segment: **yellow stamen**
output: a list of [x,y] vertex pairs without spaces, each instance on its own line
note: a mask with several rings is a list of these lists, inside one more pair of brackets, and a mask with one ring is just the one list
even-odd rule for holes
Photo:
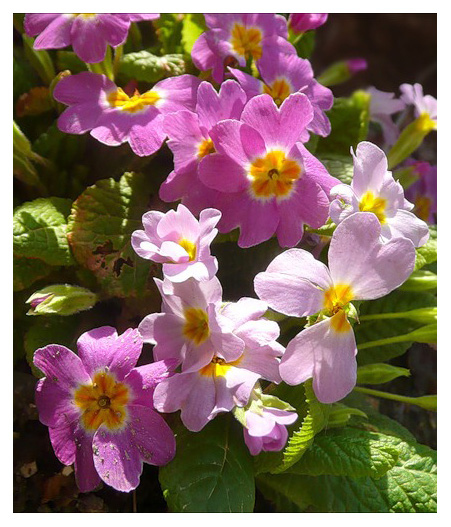
[[199,144],[198,149],[198,153],[197,155],[199,159],[201,159],[207,155],[214,153],[215,153],[215,150],[213,142],[211,139],[205,139]]
[[286,157],[283,151],[269,151],[263,158],[257,158],[251,165],[248,176],[251,182],[251,190],[256,197],[263,198],[268,198],[273,197],[282,198],[288,196],[291,192],[294,184],[301,176],[302,169],[299,164],[295,161]]
[[202,376],[221,377],[225,377],[227,372],[231,367],[236,366],[241,362],[241,357],[235,361],[228,363],[225,362],[225,360],[219,357],[215,356],[209,364],[202,368],[199,372]]
[[155,91],[148,91],[142,94],[136,91],[134,95],[130,98],[120,87],[116,91],[110,92],[107,96],[108,103],[113,107],[120,108],[121,110],[133,113],[143,110],[147,106],[154,106],[160,99],[160,95]]
[[368,191],[361,197],[359,205],[359,210],[363,212],[371,212],[375,214],[379,220],[381,224],[386,223],[386,217],[385,212],[387,201],[383,198],[375,196],[372,191]]
[[183,333],[186,338],[192,341],[197,345],[201,344],[210,336],[209,325],[209,321],[207,313],[203,310],[199,308],[187,308],[184,310],[185,322],[183,329]]
[[331,287],[325,291],[324,295],[324,309],[325,309],[332,314],[336,314],[338,311],[342,310],[344,306],[352,300],[353,296],[353,292],[351,286],[347,284],[340,284],[340,283]]
[[183,247],[188,254],[189,256],[189,261],[191,261],[195,260],[197,252],[197,249],[196,244],[190,241],[185,238],[183,238],[177,243],[182,247]]
[[124,425],[127,415],[126,406],[129,400],[129,391],[126,385],[115,380],[114,376],[105,372],[98,372],[93,376],[93,381],[91,385],[82,385],[78,387],[74,394],[74,402],[82,411],[81,422],[86,430],[97,430],[98,427],[103,424],[111,430],[115,430],[119,429]]
[[262,37],[261,31],[257,28],[251,27],[247,28],[241,24],[235,23],[231,31],[231,41],[232,47],[235,53],[246,58],[247,59],[250,55],[255,60],[259,60],[262,55],[262,49],[261,45]]
[[291,94],[291,90],[290,86],[287,81],[283,78],[278,78],[270,85],[263,85],[263,93],[269,94],[273,98],[275,102],[278,106]]

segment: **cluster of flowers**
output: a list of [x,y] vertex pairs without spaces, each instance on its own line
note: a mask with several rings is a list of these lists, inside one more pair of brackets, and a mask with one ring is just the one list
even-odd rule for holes
[[[138,486],[143,462],[163,466],[176,454],[173,433],[158,412],[181,412],[181,420],[189,430],[197,432],[220,413],[232,411],[243,426],[244,440],[253,456],[264,450],[281,450],[288,439],[286,426],[298,419],[294,408],[261,390],[260,380],[298,384],[312,377],[315,394],[321,402],[332,403],[345,397],[355,386],[357,349],[351,322],[358,314],[351,301],[381,298],[404,282],[414,269],[415,248],[428,241],[428,226],[411,212],[414,205],[405,199],[402,186],[392,178],[384,152],[368,141],[359,144],[354,155],[354,175],[351,186],[340,184],[304,146],[311,133],[327,137],[331,128],[325,112],[333,105],[332,91],[316,82],[309,61],[299,58],[286,36],[324,24],[327,15],[291,15],[289,22],[274,14],[205,15],[208,28],[193,46],[192,59],[200,70],[212,70],[212,78],[221,85],[217,92],[210,83],[188,74],[165,79],[144,93],[128,94],[103,75],[85,72],[62,79],[54,89],[54,98],[68,106],[57,123],[64,132],[80,134],[87,132],[109,146],[128,142],[138,156],[154,154],[166,139],[174,155],[174,170],[159,189],[164,201],[182,200],[177,209],[164,213],[152,210],[143,216],[143,230],[134,231],[131,244],[139,256],[162,264],[163,280],[155,279],[162,298],[161,312],[147,315],[137,328],[118,336],[114,328],[104,327],[87,332],[78,340],[78,354],[55,344],[35,351],[34,363],[46,374],[37,387],[37,404],[42,422],[49,427],[52,444],[61,463],[74,464],[80,490],[92,490],[101,480],[119,490],[128,491]],[[290,249],[275,258],[266,271],[255,276],[256,298],[242,298],[236,302],[223,302],[217,261],[209,249],[216,234],[240,227],[239,245],[246,248],[276,236],[281,247],[295,247],[303,236],[305,224],[318,229],[330,218],[337,226],[329,246],[329,268],[302,249]],[[27,15],[26,27],[29,34],[41,34],[36,41],[40,47],[60,47],[71,43],[80,55],[94,27],[99,27],[98,49],[123,42],[130,23],[147,16],[74,14],[70,15]],[[279,325],[263,316],[269,307],[287,316],[309,317],[307,326],[285,348],[277,342]],[[136,368],[143,342],[154,344],[154,362]],[[254,60],[261,80],[238,69]]]

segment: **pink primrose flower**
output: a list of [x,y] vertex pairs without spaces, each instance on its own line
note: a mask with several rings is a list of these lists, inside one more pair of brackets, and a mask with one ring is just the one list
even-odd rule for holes
[[30,13],[25,15],[24,26],[25,31],[28,36],[40,35],[35,39],[34,49],[53,49],[63,48],[71,45],[79,58],[88,63],[97,63],[104,60],[108,43],[114,47],[121,45],[126,41],[129,29],[131,23],[147,20],[154,20],[159,18],[159,14],[129,14],[121,13],[117,14],[95,13],[67,13],[63,14],[55,13]]
[[307,96],[301,93],[291,94],[278,108],[270,96],[265,94],[254,97],[247,103],[240,120],[223,120],[213,127],[210,133],[216,152],[201,160],[199,167],[200,180],[208,187],[217,191],[213,206],[222,212],[222,217],[218,225],[219,232],[228,232],[239,226],[241,231],[238,243],[239,247],[247,247],[261,243],[276,234],[280,245],[288,247],[296,245],[302,237],[305,223],[315,228],[321,226],[327,220],[329,203],[328,191],[338,183],[315,157],[310,154],[300,141],[308,135],[306,128],[313,118],[313,110]]
[[287,22],[283,16],[268,13],[258,14],[228,14],[205,14],[205,21],[210,30],[202,33],[195,43],[192,50],[192,60],[197,68],[204,71],[212,69],[212,77],[216,82],[221,83],[224,77],[225,68],[232,65],[244,67],[248,60],[252,59],[257,62],[270,50],[282,53],[295,54],[296,50],[287,40]]
[[87,72],[83,72],[63,78],[56,86],[53,95],[56,100],[69,106],[59,117],[58,126],[61,131],[74,134],[82,134],[88,131],[99,141],[110,146],[116,146],[128,141],[135,154],[145,156],[155,153],[162,145],[166,137],[163,128],[164,115],[184,109],[194,110],[197,90],[201,81],[192,75],[184,75],[168,78],[158,82],[152,89],[142,94],[136,93],[130,97],[105,76]]
[[350,215],[370,212],[375,214],[381,225],[381,234],[384,240],[388,240],[394,237],[403,236],[411,240],[415,247],[419,247],[425,244],[429,237],[429,230],[426,223],[412,213],[413,204],[404,198],[404,192],[401,184],[393,179],[392,173],[388,171],[387,159],[383,151],[375,145],[369,142],[360,142],[357,147],[355,155],[351,150],[354,160],[354,175],[350,186],[341,184],[333,188],[330,194],[335,198],[330,205],[330,217],[337,225]]
[[306,13],[291,13],[288,19],[288,24],[292,31],[296,34],[303,33],[307,31],[316,29],[322,25],[327,21],[328,15],[324,13],[320,14]]
[[207,209],[202,211],[198,221],[184,205],[180,204],[176,211],[172,210],[165,214],[158,211],[149,211],[142,218],[144,229],[133,232],[131,239],[132,246],[139,256],[163,264],[163,273],[166,278],[174,282],[182,282],[192,277],[199,281],[212,279],[218,269],[217,259],[210,254],[210,244],[218,232],[215,227],[221,216],[220,212],[214,209]]
[[222,289],[218,279],[214,276],[211,280],[199,282],[192,278],[180,283],[175,283],[168,280],[162,281],[155,279],[163,300],[161,313],[153,313],[145,317],[139,325],[139,329],[144,341],[155,345],[154,350],[154,357],[158,360],[176,359],[178,364],[182,364],[182,371],[196,371],[208,365],[214,357],[215,350],[219,350],[223,358],[228,362],[232,362],[240,356],[244,348],[244,342],[233,333],[233,324],[221,313],[222,297]]
[[408,160],[407,165],[411,167],[414,173],[418,176],[418,180],[406,189],[406,196],[413,202],[414,206],[413,212],[421,219],[432,224],[436,224],[437,204],[437,167],[430,165],[429,162],[412,160]]
[[214,347],[212,359],[203,367],[195,371],[178,373],[162,382],[154,395],[154,403],[156,408],[163,412],[174,412],[180,409],[182,422],[190,431],[199,431],[219,413],[231,411],[235,405],[245,406],[258,379],[262,377],[273,382],[280,382],[279,368],[279,357],[283,354],[284,348],[274,340],[280,335],[277,323],[261,318],[267,308],[266,303],[250,298],[243,298],[236,303],[229,303],[224,306],[221,313],[232,325],[232,331],[245,345],[244,349],[237,358],[232,361],[225,359],[222,347]]
[[144,462],[159,466],[167,464],[175,455],[175,441],[173,433],[162,417],[154,409],[152,398],[156,385],[171,374],[174,363],[161,361],[135,368],[142,349],[142,340],[137,330],[130,329],[119,336],[113,327],[101,327],[84,333],[77,341],[78,355],[61,345],[53,344],[37,350],[34,355],[34,363],[46,376],[38,382],[36,390],[36,402],[41,423],[49,427],[50,439],[56,455],[63,465],[74,464],[77,483],[82,492],[92,491],[101,481],[120,491],[129,492],[138,486]]
[[171,202],[183,198],[183,202],[192,212],[197,213],[213,204],[216,192],[203,185],[198,176],[198,167],[201,160],[214,152],[214,146],[209,134],[211,128],[223,119],[239,119],[247,99],[245,93],[236,81],[228,80],[222,83],[218,94],[210,83],[202,81],[197,92],[197,102],[195,111],[182,110],[165,116],[164,125],[164,130],[169,137],[168,144],[174,155],[174,170],[160,188],[160,197],[165,201]]
[[278,451],[283,449],[288,439],[288,434],[286,426],[293,423],[298,417],[296,413],[274,408],[263,408],[260,413],[256,413],[248,409],[245,414],[247,427],[243,428],[244,440],[249,450],[252,455],[257,455],[262,451]]
[[405,103],[400,99],[396,99],[394,93],[381,91],[373,87],[368,87],[367,92],[371,95],[370,106],[370,116],[371,120],[377,123],[381,126],[386,144],[391,147],[396,141],[399,135],[399,129],[392,119],[392,115],[401,111],[405,108]]
[[230,71],[240,83],[249,99],[257,95],[265,93],[271,95],[278,106],[292,93],[304,93],[308,98],[313,108],[313,118],[307,126],[307,130],[322,136],[330,135],[331,128],[329,120],[324,112],[333,106],[333,95],[331,90],[318,83],[313,76],[313,72],[310,62],[297,56],[278,53],[273,51],[266,54],[258,63],[258,68],[262,81],[237,69],[229,68]]
[[309,316],[319,313],[317,322],[301,331],[288,345],[280,365],[280,375],[285,382],[294,386],[313,377],[313,388],[318,399],[324,403],[333,403],[345,397],[356,384],[356,357],[357,349],[353,329],[347,317],[352,308],[350,302],[354,300],[371,300],[384,296],[402,284],[413,271],[416,253],[412,242],[405,238],[393,238],[386,243],[380,242],[381,224],[373,213],[352,214],[337,226],[331,241],[328,257],[329,268],[302,249],[291,249],[276,257],[264,272],[257,275],[254,284],[257,295],[273,309],[289,316],[300,317]]
[[418,83],[413,84],[415,85],[403,84],[400,86],[401,98],[407,105],[414,105],[415,117],[429,118],[437,127],[437,99],[430,95],[424,95],[422,85]]

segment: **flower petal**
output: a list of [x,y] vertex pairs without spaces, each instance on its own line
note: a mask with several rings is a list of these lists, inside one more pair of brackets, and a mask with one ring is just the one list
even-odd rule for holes
[[35,351],[33,361],[35,366],[41,370],[51,382],[52,381],[65,391],[69,391],[80,384],[85,384],[90,382],[90,378],[81,359],[77,355],[67,348],[63,346],[55,344],[51,344]]
[[399,286],[409,277],[413,270],[416,256],[415,249],[411,241],[405,238],[395,238],[384,244],[381,240],[381,225],[375,214],[362,212],[353,214],[340,223],[335,231],[330,244],[329,255],[329,268],[334,284],[345,284],[351,286],[354,300],[370,300],[384,296]]

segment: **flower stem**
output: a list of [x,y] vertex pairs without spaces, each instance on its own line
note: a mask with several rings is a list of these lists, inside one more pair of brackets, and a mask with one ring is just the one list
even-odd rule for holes
[[428,410],[436,411],[437,404],[437,400],[436,395],[423,396],[419,397],[409,397],[385,392],[368,388],[356,386],[353,391],[359,392],[368,395],[387,399],[409,404],[413,404]]

